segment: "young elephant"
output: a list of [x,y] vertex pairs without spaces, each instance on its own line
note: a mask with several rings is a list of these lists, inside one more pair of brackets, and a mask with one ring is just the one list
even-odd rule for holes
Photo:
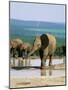
[[29,56],[35,52],[37,50],[39,50],[39,53],[41,61],[41,68],[44,68],[45,67],[45,63],[48,56],[49,56],[49,67],[51,65],[52,61],[52,55],[54,54],[56,47],[56,40],[54,36],[49,34],[43,34],[40,36],[36,36],[36,38],[35,38],[33,47],[31,51],[28,55]]

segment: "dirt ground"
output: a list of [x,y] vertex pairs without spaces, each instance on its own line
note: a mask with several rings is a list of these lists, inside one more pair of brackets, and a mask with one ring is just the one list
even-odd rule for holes
[[[22,77],[24,76],[20,77],[15,77],[11,76],[10,81],[10,88],[14,88],[25,87],[32,87],[41,86],[45,86],[58,85],[65,85],[65,75],[59,76],[46,76],[40,75],[42,76],[30,77]],[[65,68],[63,64],[59,64],[61,65],[55,65],[53,69],[52,67],[52,70],[56,70],[54,69],[60,70],[64,70],[64,68]],[[47,66],[47,71],[49,69]],[[41,71],[44,72],[44,70]]]
[[65,85],[65,77],[64,76],[60,77],[56,77],[48,76],[50,77],[41,76],[40,77],[36,77],[26,78],[11,78],[10,82],[11,82],[10,84],[10,88],[14,88],[25,87],[32,87],[39,86],[43,86],[56,85]]

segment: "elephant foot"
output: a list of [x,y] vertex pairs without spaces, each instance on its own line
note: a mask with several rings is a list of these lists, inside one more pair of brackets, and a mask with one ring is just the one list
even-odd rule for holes
[[49,66],[51,66],[51,63],[49,63]]
[[53,66],[52,65],[52,63],[49,63],[49,67]]
[[49,69],[54,69],[54,67],[55,66],[51,65],[50,64]]
[[40,69],[45,69],[45,66],[41,66]]

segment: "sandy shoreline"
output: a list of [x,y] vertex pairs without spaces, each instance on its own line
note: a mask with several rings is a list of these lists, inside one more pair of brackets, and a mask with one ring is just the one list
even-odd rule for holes
[[48,76],[50,77],[46,76],[48,77],[42,76],[38,77],[34,77],[26,78],[13,78],[13,76],[10,80],[10,88],[14,88],[25,87],[29,87],[42,86],[56,85],[65,85],[65,76],[57,77],[56,77]]

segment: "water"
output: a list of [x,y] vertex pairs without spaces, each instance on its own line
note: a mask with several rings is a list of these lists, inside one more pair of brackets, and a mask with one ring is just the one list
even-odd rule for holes
[[[40,66],[41,64],[41,60],[39,59],[33,59],[35,60],[31,60],[30,65],[33,66]],[[63,59],[53,59],[52,64],[52,65],[56,64],[60,64],[63,63]],[[46,61],[46,66],[48,66],[49,62],[48,58]]]
[[[40,66],[41,64],[41,60],[39,59],[33,59],[31,60],[30,58],[30,63],[29,62],[28,60],[28,65],[27,66],[29,66],[29,63],[30,65],[31,66]],[[63,58],[61,59],[53,59],[52,61],[52,65],[59,64],[63,64],[64,63],[64,59]],[[18,59],[15,59],[15,66],[18,66]],[[46,64],[47,67],[49,63],[49,60],[47,59],[45,64]],[[11,59],[11,63],[13,63],[13,59]],[[26,61],[24,60],[23,59],[24,62],[23,63]]]
[[[30,69],[24,69],[20,70],[10,69],[10,73],[11,77],[20,77],[18,78],[25,77],[32,77],[45,76],[54,76],[52,77],[58,76],[56,77],[61,76],[65,76],[65,70],[64,69],[60,70],[61,69],[55,70],[54,70],[50,68],[48,70],[44,69],[40,70],[42,69],[32,68],[28,68]],[[39,59],[37,60],[36,58],[35,60],[31,60],[31,64],[30,62],[31,66],[40,66],[40,60]],[[53,66],[55,64],[62,64],[63,63],[63,59],[54,59],[52,62]],[[48,59],[46,64],[47,66],[48,64]]]
[[32,68],[33,69],[28,69],[20,70],[16,71],[18,70],[11,69],[10,74],[12,77],[21,77],[19,78],[24,77],[32,77],[45,76],[55,76],[53,77],[58,76],[65,76],[65,70],[50,70],[52,69],[48,70],[44,70]]

